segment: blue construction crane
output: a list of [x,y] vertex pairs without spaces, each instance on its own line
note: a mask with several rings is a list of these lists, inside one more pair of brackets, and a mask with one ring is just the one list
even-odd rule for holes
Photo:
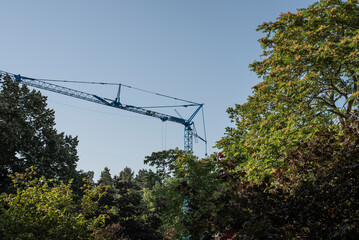
[[[193,150],[193,138],[198,138],[205,143],[205,153],[207,156],[207,144],[204,121],[203,108],[203,104],[193,102],[177,98],[132,87],[127,85],[110,83],[98,82],[69,81],[63,80],[59,80],[39,79],[22,76],[0,70],[1,77],[8,75],[14,81],[33,87],[46,90],[57,93],[100,104],[136,113],[160,119],[164,122],[167,121],[178,123],[184,125],[184,150],[192,152]],[[141,107],[130,105],[122,104],[120,100],[121,88],[122,86],[134,89],[140,90],[160,96],[188,103],[183,105],[169,106],[145,107]],[[112,100],[88,93],[65,87],[50,83],[50,81],[57,82],[65,82],[80,83],[110,85],[117,85],[118,89],[116,99]],[[196,109],[188,119],[184,119],[183,117],[177,117],[150,110],[159,107],[196,107]],[[197,134],[193,120],[196,115],[202,109],[203,124],[204,128],[204,139]]]

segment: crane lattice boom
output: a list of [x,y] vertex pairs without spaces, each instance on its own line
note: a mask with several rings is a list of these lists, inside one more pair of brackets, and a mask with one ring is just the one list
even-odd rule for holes
[[[193,152],[193,138],[194,136],[199,138],[206,143],[206,139],[199,137],[195,131],[194,133],[194,124],[193,119],[199,111],[199,110],[203,109],[203,104],[185,101],[191,103],[184,106],[193,106],[197,107],[196,109],[190,117],[191,118],[186,119],[165,114],[144,108],[130,105],[122,104],[119,99],[119,95],[121,87],[121,84],[118,84],[119,88],[117,96],[115,100],[111,100],[92,94],[61,86],[47,82],[47,81],[22,76],[3,71],[0,70],[1,77],[7,75],[12,78],[12,80],[29,86],[57,93],[100,104],[136,113],[160,119],[163,121],[169,121],[177,123],[184,125],[184,150]],[[180,100],[175,98],[173,99]]]

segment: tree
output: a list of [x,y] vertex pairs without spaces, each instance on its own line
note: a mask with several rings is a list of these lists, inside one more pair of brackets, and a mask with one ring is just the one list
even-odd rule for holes
[[359,191],[359,163],[358,159],[359,153],[359,119],[357,114],[348,119],[345,128],[340,133],[325,129],[316,135],[314,139],[310,141],[301,143],[297,148],[289,154],[286,160],[289,164],[292,177],[288,179],[288,175],[279,177],[281,182],[290,185],[296,183],[289,198],[290,201],[286,200],[287,204],[281,207],[277,213],[279,215],[288,216],[285,223],[286,232],[301,238],[330,239],[357,239],[359,236],[359,227],[357,214],[359,211],[358,197]]
[[70,184],[65,184],[54,179],[48,181],[43,177],[37,178],[36,168],[31,167],[22,174],[17,173],[11,177],[13,184],[16,189],[16,193],[12,194],[7,194],[3,193],[0,197],[0,239],[92,239],[92,233],[96,231],[95,227],[99,227],[103,226],[105,219],[105,215],[94,215],[98,207],[97,199],[101,197],[96,189],[84,186],[84,194],[78,205],[74,200],[75,196],[71,188]]
[[184,151],[182,151],[177,148],[176,149],[172,149],[166,150],[159,152],[153,152],[150,156],[146,156],[144,162],[146,164],[157,167],[156,168],[156,174],[162,179],[160,180],[164,180],[171,175],[174,170],[175,166],[175,162],[177,161],[178,157],[182,155]]
[[[359,151],[359,116],[353,114],[348,120],[344,129],[336,130],[323,128],[310,140],[301,142],[296,149],[289,152],[285,160],[287,167],[278,168],[260,182],[251,180],[245,177],[246,171],[236,172],[228,169],[228,162],[222,153],[212,159],[205,159],[199,160],[192,156],[183,156],[178,163],[173,177],[168,178],[160,188],[155,188],[154,195],[164,201],[163,220],[163,228],[169,239],[181,239],[189,234],[196,239],[211,239],[214,233],[230,238],[236,234],[240,239],[357,239],[359,235],[359,227],[357,215],[359,208],[357,197],[359,192],[359,165],[358,161]],[[183,211],[183,202],[187,202],[188,209]]]
[[101,173],[100,180],[99,178],[98,185],[107,186],[113,186],[113,180],[111,176],[110,169],[107,167],[105,167],[103,171]]
[[142,203],[142,198],[143,194],[140,188],[136,185],[134,181],[124,181],[120,178],[116,177],[114,183],[117,193],[115,200],[116,205],[115,206],[117,221],[123,228],[123,233],[131,239],[160,239],[157,232],[152,227],[148,222],[148,213],[144,207]]
[[265,22],[257,29],[266,35],[259,40],[263,49],[262,60],[256,61],[249,67],[264,80],[253,88],[253,93],[246,103],[227,109],[232,121],[236,123],[235,127],[227,128],[226,136],[218,142],[218,147],[222,149],[220,166],[233,194],[223,194],[224,204],[228,206],[231,201],[236,203],[237,207],[231,210],[237,215],[236,222],[228,222],[241,238],[260,239],[295,239],[299,238],[332,239],[356,239],[358,235],[358,224],[355,215],[358,211],[357,197],[358,191],[358,136],[358,93],[359,15],[358,1],[321,0],[305,9],[300,9],[295,13],[282,13],[275,22]]
[[31,166],[36,166],[39,174],[49,178],[55,178],[61,180],[68,181],[76,175],[76,165],[78,158],[76,149],[78,142],[76,137],[67,136],[62,133],[58,133],[55,128],[54,111],[47,108],[46,98],[36,91],[30,91],[24,84],[20,87],[18,83],[13,82],[8,76],[0,76],[1,81],[0,90],[0,187],[0,191],[5,191],[11,182],[8,175],[17,172],[24,172],[25,169]]
[[162,225],[160,229],[165,239],[181,239],[185,236],[191,235],[191,239],[211,239],[211,236],[219,232],[225,232],[229,229],[228,222],[231,222],[233,210],[231,204],[224,205],[225,199],[221,197],[226,195],[226,187],[222,180],[223,176],[222,169],[218,167],[218,162],[222,158],[217,156],[212,158],[199,159],[194,155],[182,152],[177,152],[176,161],[171,163],[171,176],[169,176],[160,184],[155,185],[152,191],[152,196],[149,198],[152,202],[152,206],[156,206],[157,211],[161,212]]
[[225,136],[218,144],[226,157],[235,163],[237,170],[244,169],[250,178],[261,179],[279,167],[285,166],[284,159],[288,152],[294,149],[300,141],[312,139],[323,126],[327,129],[344,129],[352,113],[358,109],[359,32],[359,8],[357,0],[342,1],[338,0],[322,0],[304,9],[300,9],[295,13],[283,13],[273,22],[265,22],[256,29],[266,35],[259,40],[263,49],[262,60],[256,61],[250,65],[251,69],[264,80],[253,88],[253,94],[246,103],[228,109],[229,116],[236,124],[236,128],[228,128]]
[[359,225],[357,219],[359,208],[357,198],[359,191],[358,185],[359,181],[359,166],[357,157],[359,153],[359,124],[358,115],[352,116],[343,132],[336,132],[330,129],[323,129],[315,135],[313,139],[300,143],[297,148],[289,153],[285,160],[289,166],[276,169],[270,178],[268,177],[259,183],[241,178],[237,184],[237,192],[239,196],[236,200],[238,208],[233,208],[239,223],[235,229],[239,237],[252,239],[357,239],[359,235]]
[[120,173],[120,176],[119,177],[122,182],[127,183],[132,182],[134,176],[134,172],[129,167],[125,167],[124,170],[123,169]]
[[140,169],[137,174],[134,180],[136,184],[137,185],[142,188],[150,189],[150,190],[154,187],[156,183],[160,183],[161,179],[159,176],[150,169],[149,170],[145,169]]
[[[160,237],[156,230],[156,221],[158,221],[151,210],[149,210],[146,204],[143,200],[143,196],[146,189],[137,185],[137,181],[133,179],[134,173],[131,169],[127,167],[120,172],[120,176],[114,176],[112,179],[109,169],[106,167],[102,173],[99,181],[97,185],[106,191],[98,202],[100,206],[109,217],[106,221],[106,227],[100,232],[96,232],[97,239],[160,239]],[[145,181],[139,183],[150,183],[150,181],[144,178],[144,175],[142,174],[141,180]]]

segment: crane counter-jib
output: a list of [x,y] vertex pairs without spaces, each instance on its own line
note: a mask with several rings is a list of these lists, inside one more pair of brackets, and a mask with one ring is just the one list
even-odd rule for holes
[[197,107],[189,119],[181,118],[165,114],[144,108],[125,104],[121,104],[118,98],[114,100],[110,100],[96,95],[73,89],[61,86],[37,79],[14,74],[3,71],[0,71],[1,76],[7,75],[11,77],[13,81],[16,81],[23,84],[37,88],[61,94],[96,103],[132,112],[156,118],[160,119],[163,121],[169,121],[181,124],[185,126],[185,132],[184,149],[191,151],[193,150],[193,142],[192,140],[193,136],[198,137],[206,143],[206,139],[200,138],[197,133],[193,133],[192,125],[194,124],[193,119],[195,116],[203,106],[203,104],[191,104],[191,106],[195,106]]

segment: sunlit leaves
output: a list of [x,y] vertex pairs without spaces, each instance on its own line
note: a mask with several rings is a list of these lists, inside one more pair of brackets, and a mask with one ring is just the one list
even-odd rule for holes
[[253,88],[253,93],[246,103],[228,109],[229,116],[236,124],[235,128],[228,128],[225,139],[218,143],[218,147],[222,148],[228,158],[236,159],[239,151],[243,161],[238,166],[239,170],[252,168],[251,174],[262,176],[268,174],[274,169],[286,165],[283,161],[287,152],[294,148],[300,141],[304,141],[311,138],[320,127],[325,126],[329,128],[340,128],[344,127],[351,112],[358,109],[358,103],[356,95],[359,73],[358,47],[359,35],[359,7],[357,1],[350,1],[344,2],[323,0],[304,9],[300,9],[295,13],[283,13],[273,22],[265,22],[257,28],[265,35],[259,41],[263,50],[262,59],[253,62],[249,67],[263,80]]
[[94,215],[98,207],[97,201],[101,196],[98,191],[85,185],[83,189],[84,194],[79,204],[75,202],[75,195],[71,189],[71,185],[62,183],[55,180],[47,180],[43,177],[38,178],[34,168],[30,168],[23,174],[17,173],[12,176],[13,185],[17,192],[10,194],[3,193],[0,197],[0,203],[2,208],[0,210],[0,236],[4,239],[91,239],[91,235],[95,228],[103,226],[105,219],[105,215]]

